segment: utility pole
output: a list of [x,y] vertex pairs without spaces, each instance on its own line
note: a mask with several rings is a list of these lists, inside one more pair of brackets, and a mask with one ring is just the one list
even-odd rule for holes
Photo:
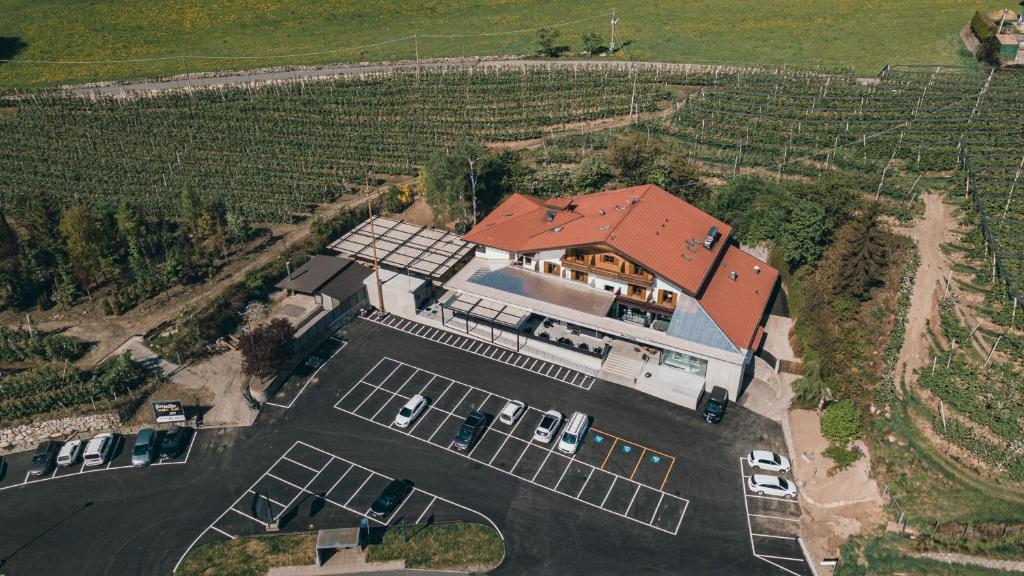
[[386,313],[382,290],[382,285],[380,277],[375,230],[372,204],[373,200],[372,195],[368,201],[368,211],[370,227],[372,252],[374,263],[374,269],[378,301],[379,306],[382,314]]
[[469,176],[471,181],[472,211],[473,212],[472,219],[473,226],[477,225],[477,209],[476,184],[475,163],[483,157],[472,158],[467,155],[467,157],[469,168]]
[[614,53],[616,48],[616,27],[618,19],[615,15],[615,11],[613,8],[612,13],[611,22],[611,35],[609,45],[609,53]]
[[421,67],[420,64],[419,47],[418,34],[414,35],[415,46],[416,68],[416,76],[417,82],[420,78]]

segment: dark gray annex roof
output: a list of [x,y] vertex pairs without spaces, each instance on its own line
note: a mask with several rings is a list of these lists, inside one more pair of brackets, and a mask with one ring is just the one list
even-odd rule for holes
[[310,294],[314,293],[353,261],[349,259],[322,255],[315,255],[310,259],[292,272],[291,276],[284,279],[276,284],[277,288],[286,289],[301,293]]
[[534,299],[595,316],[606,316],[616,296],[612,293],[574,285],[569,280],[547,278],[540,274],[508,266],[493,271],[481,270],[471,276],[469,281],[480,285]]
[[456,293],[442,305],[451,310],[512,328],[519,328],[531,315],[530,311],[515,306],[465,293]]
[[[464,241],[457,235],[443,230],[415,225],[383,217],[375,217],[372,222],[376,239],[377,257],[381,265],[431,279],[441,279],[447,276],[459,262],[473,250],[473,245]],[[331,244],[330,248],[344,256],[369,262],[373,261],[370,220],[367,220]]]
[[363,281],[374,272],[371,269],[348,259],[351,264],[335,276],[319,289],[320,292],[337,300],[343,301],[364,288]]

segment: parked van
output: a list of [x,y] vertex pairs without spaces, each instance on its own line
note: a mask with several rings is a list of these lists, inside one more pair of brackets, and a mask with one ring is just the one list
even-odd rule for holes
[[558,444],[558,450],[567,454],[574,454],[578,449],[586,432],[589,425],[589,418],[586,414],[578,412],[573,412],[564,428]]
[[101,465],[107,462],[113,450],[115,439],[112,433],[101,433],[89,440],[85,448],[83,455],[83,459],[86,466],[94,466]]

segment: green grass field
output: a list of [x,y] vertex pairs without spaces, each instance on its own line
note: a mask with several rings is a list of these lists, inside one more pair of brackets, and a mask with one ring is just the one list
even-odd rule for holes
[[[523,30],[601,15],[615,6],[619,19],[619,33],[633,59],[747,64],[848,65],[863,74],[874,74],[886,63],[965,63],[957,33],[980,5],[992,10],[1014,3],[989,0],[918,0],[913,2],[873,0],[778,0],[767,4],[735,0],[681,0],[620,2],[569,0],[542,2],[535,0],[388,0],[307,2],[300,0],[208,0],[177,3],[142,0],[113,2],[71,3],[61,0],[0,0],[0,59],[14,58],[12,63],[0,63],[0,88],[39,86],[216,70],[332,62],[415,58],[415,41],[401,39],[415,34],[460,35]],[[534,32],[452,38],[419,38],[421,57],[440,57],[527,53],[536,49]],[[582,33],[595,31],[608,40],[610,18],[604,16],[562,27],[559,43],[580,51]],[[143,62],[68,64],[31,64],[29,60],[83,61],[144,59],[165,58]]]

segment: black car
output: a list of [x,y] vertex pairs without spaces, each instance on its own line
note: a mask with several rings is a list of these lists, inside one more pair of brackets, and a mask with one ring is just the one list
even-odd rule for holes
[[41,476],[46,474],[53,470],[58,452],[60,448],[60,443],[53,441],[43,441],[37,448],[31,460],[30,473],[33,476]]
[[703,412],[704,418],[708,423],[718,423],[724,416],[728,402],[728,392],[720,386],[713,387],[709,397],[705,404]]
[[461,426],[454,440],[453,445],[455,449],[463,451],[469,450],[477,440],[485,428],[487,421],[487,416],[481,412],[477,411],[471,411]]
[[379,518],[386,516],[394,510],[413,490],[413,483],[408,480],[399,480],[395,479],[389,484],[372,504],[370,508],[370,515]]
[[159,449],[159,454],[161,458],[167,459],[179,457],[186,449],[192,434],[192,429],[188,427],[174,427],[166,432],[160,442]]

